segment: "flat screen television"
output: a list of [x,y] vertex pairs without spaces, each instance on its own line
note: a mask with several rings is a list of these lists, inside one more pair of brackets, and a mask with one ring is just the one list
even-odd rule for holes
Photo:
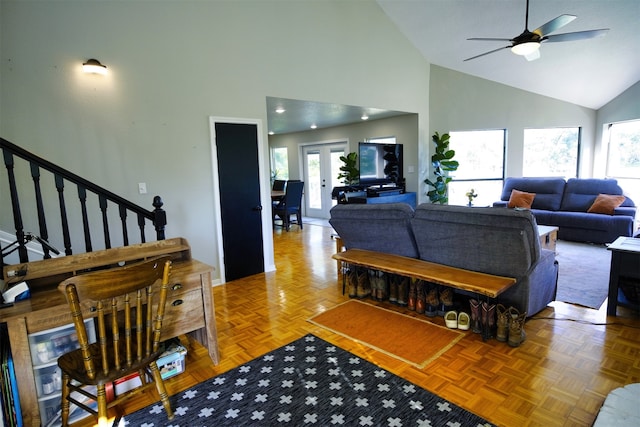
[[360,142],[358,154],[359,164],[360,178],[359,182],[361,186],[369,186],[394,184],[400,186],[403,184],[403,148],[402,144],[394,144],[372,143]]

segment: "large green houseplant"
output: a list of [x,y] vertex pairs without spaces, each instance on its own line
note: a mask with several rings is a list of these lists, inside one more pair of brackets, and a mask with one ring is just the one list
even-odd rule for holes
[[454,150],[449,149],[449,141],[450,137],[448,133],[440,135],[436,131],[431,138],[435,145],[435,152],[431,158],[435,178],[433,181],[427,178],[423,182],[433,188],[426,193],[432,203],[446,204],[448,201],[448,185],[452,179],[447,173],[457,170],[459,165],[458,161],[452,159],[455,154]]
[[338,176],[338,179],[341,179],[345,186],[349,187],[359,184],[359,170],[357,167],[357,153],[352,152],[344,156],[340,156],[340,159],[344,164],[339,168],[341,172]]

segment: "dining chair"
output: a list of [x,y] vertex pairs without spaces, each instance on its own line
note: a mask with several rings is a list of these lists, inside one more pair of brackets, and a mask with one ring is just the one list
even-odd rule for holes
[[303,229],[301,210],[301,203],[304,186],[304,182],[300,181],[295,181],[289,180],[287,184],[284,197],[273,208],[273,221],[274,225],[280,225],[276,223],[276,218],[279,217],[282,221],[282,225],[288,232],[292,223],[291,218],[292,214],[296,216],[296,223]]
[[[171,265],[168,255],[120,267],[76,275],[61,282],[57,288],[67,297],[80,348],[59,356],[58,365],[62,373],[61,421],[63,426],[68,425],[71,404],[93,414],[100,426],[107,426],[108,410],[135,394],[154,384],[169,419],[174,418],[168,395],[156,362],[163,351],[160,344]],[[116,380],[134,373],[139,374],[142,386],[121,395],[115,396],[108,402],[106,389]],[[97,324],[97,342],[89,343],[84,317],[95,317]],[[147,374],[154,380],[149,382]]]
[[286,186],[287,181],[285,180],[277,180],[277,179],[273,181],[272,190],[275,191],[284,191]]

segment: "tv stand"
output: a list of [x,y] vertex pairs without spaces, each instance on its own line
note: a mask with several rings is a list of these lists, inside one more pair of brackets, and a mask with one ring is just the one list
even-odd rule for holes
[[374,196],[369,196],[367,191],[367,196],[355,197],[348,197],[348,203],[367,204],[396,203],[408,203],[414,210],[416,207],[416,192],[399,192],[397,190],[387,192],[383,191]]

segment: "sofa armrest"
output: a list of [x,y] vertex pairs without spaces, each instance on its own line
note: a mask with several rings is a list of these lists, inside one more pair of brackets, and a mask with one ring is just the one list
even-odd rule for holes
[[558,273],[558,264],[555,258],[555,254],[552,250],[541,249],[541,255],[539,260],[532,266],[524,277],[518,279],[518,283],[510,288],[498,297],[499,301],[506,305],[512,305],[522,312],[527,312],[527,317],[533,316],[547,306],[547,304],[555,300],[557,287]]
[[621,215],[630,216],[635,218],[637,209],[636,207],[626,206],[621,206],[614,209],[614,215]]
[[493,203],[493,207],[501,207],[506,208],[508,204],[508,202],[506,201],[497,201]]

